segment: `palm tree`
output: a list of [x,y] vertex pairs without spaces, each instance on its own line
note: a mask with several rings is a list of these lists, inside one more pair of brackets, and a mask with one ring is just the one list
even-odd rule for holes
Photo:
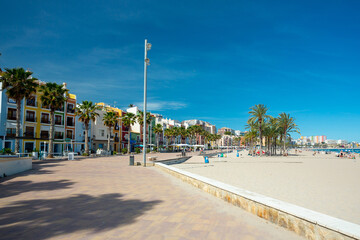
[[94,122],[99,115],[96,111],[100,109],[100,107],[96,105],[93,104],[92,101],[84,101],[81,103],[77,105],[75,114],[78,116],[79,116],[79,121],[83,122],[85,126],[85,153],[88,154],[89,154],[88,138],[88,131],[90,122]]
[[[139,111],[136,120],[137,118],[137,120],[141,127],[141,129],[143,129],[144,123],[144,115],[142,111]],[[149,125],[151,123],[152,119],[152,117],[150,113],[148,111],[146,114],[146,123],[144,124]],[[143,146],[143,148],[146,152],[146,146]],[[145,135],[146,137],[146,132]]]
[[118,120],[118,116],[116,112],[112,111],[107,111],[104,115],[103,117],[104,125],[108,127],[108,142],[107,149],[108,153],[110,150],[110,146],[111,132],[112,126],[113,128],[116,124]]
[[284,137],[283,154],[285,154],[286,148],[286,138],[289,132],[295,132],[300,133],[299,129],[295,123],[295,119],[288,114],[284,113],[280,113],[282,114],[279,114],[279,125],[282,129],[282,133]]
[[55,83],[47,83],[45,84],[40,86],[39,90],[42,94],[40,98],[43,106],[44,106],[50,109],[50,122],[49,143],[49,158],[53,158],[53,141],[55,118],[54,119],[55,110],[63,107],[67,99],[67,95],[69,90],[64,87],[63,85]]
[[264,120],[270,117],[270,116],[266,114],[268,109],[265,105],[261,104],[259,104],[250,108],[251,111],[249,111],[250,116],[251,116],[247,122],[258,123],[259,130],[260,146],[260,157],[262,154],[262,124]]
[[194,138],[196,134],[195,131],[195,126],[193,125],[187,128],[188,135],[190,139],[190,143],[191,145],[194,144],[193,138]]
[[160,124],[158,124],[154,126],[153,130],[156,135],[157,141],[157,149],[159,152],[159,139],[160,135],[163,131],[163,126]]
[[122,119],[125,127],[128,128],[128,153],[132,152],[131,151],[131,125],[135,124],[136,118],[135,114],[128,112],[127,112]]
[[179,129],[179,134],[181,137],[181,143],[183,143],[183,139],[185,144],[185,140],[188,135],[188,132],[184,126],[181,126]]
[[194,132],[196,136],[196,144],[198,144],[198,140],[200,137],[201,132],[202,134],[202,130],[203,130],[201,126],[197,125],[195,125],[194,128]]
[[168,128],[166,130],[165,128],[164,135],[166,137],[167,141],[167,146],[169,146],[169,138],[172,137],[172,133],[173,135],[172,130],[173,129]]
[[16,102],[16,128],[15,149],[15,153],[19,153],[20,147],[19,141],[20,133],[20,120],[21,106],[21,102],[23,98],[28,98],[32,93],[36,92],[38,85],[37,79],[30,76],[34,73],[26,71],[22,68],[15,68],[11,69],[5,68],[5,72],[2,73],[2,77],[0,78],[2,83],[2,90],[7,89],[6,93],[8,97],[14,99]]

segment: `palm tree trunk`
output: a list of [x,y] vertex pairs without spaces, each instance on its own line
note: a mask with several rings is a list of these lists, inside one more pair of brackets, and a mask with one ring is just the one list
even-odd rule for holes
[[49,152],[48,150],[49,154],[48,157],[51,158],[53,158],[53,147],[54,131],[54,114],[55,112],[51,110],[50,113],[50,123],[49,140]]
[[284,134],[284,146],[283,144],[284,148],[283,151],[283,155],[287,154],[286,153],[286,131]]
[[261,157],[262,155],[262,132],[261,127],[261,123],[260,121],[259,130],[260,144],[260,153],[259,151]]
[[85,127],[85,153],[88,154],[89,154],[88,138],[88,133],[89,123],[84,123]]
[[109,153],[110,149],[110,143],[111,131],[111,127],[108,128],[109,132],[108,137],[108,143],[107,150]]
[[16,103],[17,107],[16,116],[16,130],[15,147],[15,153],[19,153],[20,149],[20,144],[19,140],[20,134],[20,120],[21,104],[21,100],[17,100]]
[[157,133],[157,150],[159,153],[159,133]]
[[131,141],[130,143],[131,139],[131,133],[130,128],[129,126],[128,137],[128,152],[130,155],[131,149]]

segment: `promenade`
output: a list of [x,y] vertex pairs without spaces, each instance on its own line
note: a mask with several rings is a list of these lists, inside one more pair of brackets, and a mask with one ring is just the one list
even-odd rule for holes
[[[154,167],[128,166],[128,157],[122,157],[112,157],[40,163],[34,164],[34,169],[6,179],[2,179],[0,183],[0,239],[301,239],[296,234],[281,228],[188,185]],[[156,154],[162,159],[172,157],[173,153],[166,155]]]

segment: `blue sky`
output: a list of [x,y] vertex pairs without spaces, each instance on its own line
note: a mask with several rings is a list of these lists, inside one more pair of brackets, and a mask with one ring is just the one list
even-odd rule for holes
[[0,1],[3,10],[0,16],[0,67],[24,67],[32,70],[35,77],[45,81],[67,82],[70,90],[81,100],[102,101],[122,108],[131,103],[140,104],[143,100],[143,65],[144,41],[146,37],[153,46],[149,54],[151,64],[148,70],[148,94],[149,106],[152,111],[174,119],[184,120],[197,118],[211,122],[219,128],[224,126],[244,130],[250,106],[261,103],[267,105],[273,117],[285,111],[295,117],[303,135],[326,135],[331,139],[344,139],[360,141],[360,44],[360,1],[157,1]]

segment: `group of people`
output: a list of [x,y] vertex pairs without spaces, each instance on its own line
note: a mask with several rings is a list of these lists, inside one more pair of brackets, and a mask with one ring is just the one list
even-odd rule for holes
[[347,152],[345,152],[341,151],[340,153],[336,153],[336,157],[344,158],[355,159],[356,159],[355,153]]

